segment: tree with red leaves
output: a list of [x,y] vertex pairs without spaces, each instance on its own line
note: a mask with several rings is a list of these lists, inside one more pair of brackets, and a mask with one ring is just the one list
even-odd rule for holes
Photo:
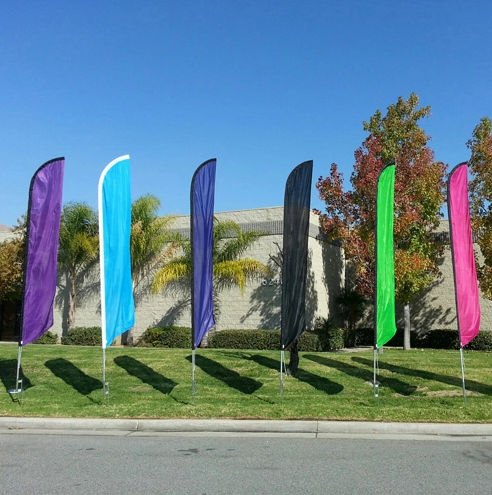
[[396,298],[404,307],[404,349],[410,349],[410,301],[427,288],[439,273],[438,264],[442,254],[442,247],[434,242],[432,234],[438,226],[441,218],[440,210],[444,200],[446,166],[441,162],[434,161],[434,154],[427,144],[430,138],[419,126],[418,121],[430,115],[430,106],[418,108],[419,98],[413,92],[407,101],[399,97],[397,103],[389,106],[384,118],[379,110],[362,126],[370,133],[355,154],[355,167],[350,179],[353,190],[343,191],[343,177],[336,164],[332,164],[329,177],[320,177],[316,185],[320,198],[326,203],[326,212],[320,215],[321,228],[330,240],[342,240],[346,258],[354,270],[356,291],[368,298],[374,298],[375,245],[374,240],[377,182],[379,174],[387,163],[396,163],[394,236],[395,248],[395,274]]
[[484,116],[475,128],[471,139],[467,142],[467,146],[471,151],[471,157],[469,161],[472,178],[469,184],[470,193],[470,210],[473,230],[477,235],[477,240],[482,257],[477,260],[477,274],[481,290],[488,299],[492,299],[492,122],[490,118]]

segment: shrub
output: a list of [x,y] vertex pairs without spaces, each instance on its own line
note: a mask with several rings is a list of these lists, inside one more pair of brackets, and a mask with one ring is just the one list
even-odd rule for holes
[[191,328],[187,327],[169,326],[164,327],[156,327],[148,328],[142,335],[137,343],[137,347],[151,347],[174,348],[191,348],[192,343]]
[[[420,334],[413,332],[411,334],[411,346],[419,348],[454,349],[459,349],[459,344],[457,331],[450,329],[436,329]],[[374,328],[361,328],[356,330],[356,346],[374,346]],[[395,336],[384,346],[393,347],[403,347],[403,328],[398,328]]]
[[435,329],[418,336],[418,338],[414,345],[418,347],[441,349],[459,349],[459,339],[457,330],[449,329]]
[[61,337],[61,344],[66,345],[95,346],[102,346],[102,338],[101,327],[79,327],[69,330],[67,335]]
[[333,321],[325,318],[317,319],[315,332],[318,336],[320,344],[320,351],[329,351],[342,349],[346,347],[351,347],[355,345],[355,333],[354,331],[334,326]]
[[392,347],[403,347],[404,343],[404,329],[402,328],[397,328],[395,335],[385,344],[385,346]]
[[52,332],[48,331],[35,341],[34,340],[33,344],[57,344],[58,340],[58,335]]
[[[281,333],[280,330],[266,330],[262,329],[242,330],[232,330],[228,329],[217,332],[209,337],[208,342],[208,347],[213,348],[253,350],[280,350]],[[304,352],[316,352],[321,350],[321,344],[318,336],[315,332],[307,331],[301,335],[299,342],[299,351]]]
[[465,349],[469,350],[492,351],[492,332],[488,331],[481,331],[475,338],[464,347]]
[[304,352],[318,352],[322,350],[322,345],[319,336],[316,332],[312,331],[304,331],[299,340],[299,351]]
[[374,346],[374,328],[359,328],[355,330],[355,346]]
[[223,330],[215,333],[208,338],[208,347],[213,348],[240,349],[263,350],[276,350],[280,349],[280,330],[260,330]]
[[[411,334],[411,347],[416,348],[454,349],[459,349],[459,341],[457,331],[452,329],[435,329],[419,334],[413,331]],[[361,328],[356,330],[356,346],[374,346],[374,328]],[[403,329],[399,328],[394,337],[384,346],[393,347],[403,347]],[[492,335],[488,341],[489,337],[484,337],[484,340],[476,344],[478,351],[478,347],[486,346],[485,342],[489,342],[492,350]],[[466,347],[470,349],[473,347]]]
[[339,328],[333,328],[329,330],[327,339],[328,347],[326,350],[337,350],[345,348],[345,336],[346,330]]
[[[425,348],[446,349],[460,349],[459,335],[457,329],[435,329],[419,335],[416,335],[415,343],[412,343],[412,346]],[[467,350],[486,351],[492,351],[492,332],[486,331],[481,331],[475,338],[463,348]]]
[[344,339],[343,337],[344,343],[344,347],[347,348],[356,347],[356,339],[357,335],[355,329],[344,329]]

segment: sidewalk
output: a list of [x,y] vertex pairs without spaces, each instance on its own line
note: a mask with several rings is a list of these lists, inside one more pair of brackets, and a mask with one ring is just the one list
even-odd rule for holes
[[492,424],[454,424],[358,422],[340,421],[316,421],[244,420],[180,419],[108,419],[0,417],[0,434],[11,433],[65,434],[80,435],[88,434],[97,435],[117,435],[152,436],[170,434],[206,435],[210,436],[229,435],[254,436],[252,435],[291,436],[313,438],[347,437],[356,438],[383,438],[390,439],[411,437],[417,439],[445,439],[449,440],[466,439],[492,441]]

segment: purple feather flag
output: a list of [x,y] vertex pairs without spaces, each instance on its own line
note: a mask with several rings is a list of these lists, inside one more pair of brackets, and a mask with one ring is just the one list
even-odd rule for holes
[[467,163],[463,163],[456,166],[449,175],[448,184],[448,207],[450,226],[453,267],[455,286],[455,292],[458,327],[461,347],[465,346],[478,335],[479,331],[481,315],[479,300],[479,293],[473,247],[469,208],[467,173]]
[[62,202],[62,193],[64,166],[65,162],[64,158],[57,158],[46,163],[38,169],[31,180],[27,220],[26,249],[26,260],[24,270],[24,291],[21,318],[21,325],[20,346],[26,345],[38,339],[53,325],[53,303],[57,285],[57,259]]
[[197,348],[205,335],[215,324],[213,312],[213,222],[216,164],[216,160],[212,159],[202,164],[196,171],[192,179],[191,192],[191,237],[192,259],[192,345],[195,350]]

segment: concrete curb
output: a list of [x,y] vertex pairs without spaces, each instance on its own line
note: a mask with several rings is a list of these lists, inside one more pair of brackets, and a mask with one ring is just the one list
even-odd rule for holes
[[446,424],[414,423],[352,422],[346,421],[304,421],[256,420],[166,419],[159,420],[147,419],[107,419],[0,417],[0,432],[16,430],[59,431],[123,432],[186,433],[262,433],[332,435],[362,435],[366,436],[397,435],[411,435],[465,437],[492,437],[492,424]]

